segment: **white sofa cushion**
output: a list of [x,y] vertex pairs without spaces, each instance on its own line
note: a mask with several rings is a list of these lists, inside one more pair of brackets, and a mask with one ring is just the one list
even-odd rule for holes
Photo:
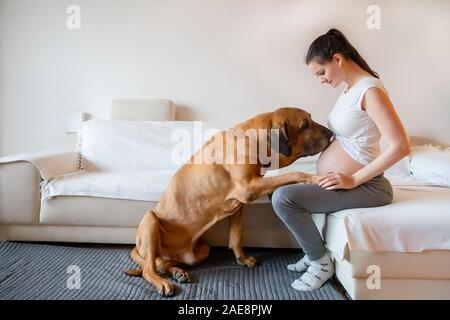
[[[207,127],[205,122],[183,121],[131,121],[109,120],[89,120],[84,123],[79,134],[78,151],[80,155],[80,168],[92,172],[148,171],[161,170],[176,170],[195,152],[202,147],[204,131]],[[189,146],[189,151],[179,147],[181,142],[187,142]]]

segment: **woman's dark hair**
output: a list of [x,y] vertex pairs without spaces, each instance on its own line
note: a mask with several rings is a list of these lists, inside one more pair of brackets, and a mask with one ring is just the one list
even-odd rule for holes
[[330,61],[335,54],[338,53],[342,54],[346,59],[350,59],[374,77],[379,78],[378,73],[372,70],[367,63],[359,53],[349,42],[343,34],[343,33],[336,29],[331,29],[325,34],[320,36],[312,42],[307,53],[305,61],[307,65],[313,60],[317,60],[321,64]]

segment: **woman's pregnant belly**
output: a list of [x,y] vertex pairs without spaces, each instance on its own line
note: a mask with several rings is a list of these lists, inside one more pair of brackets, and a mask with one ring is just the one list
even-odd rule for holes
[[342,147],[338,140],[335,139],[330,145],[330,146],[321,153],[317,162],[316,167],[317,174],[323,175],[329,172],[338,172],[349,176],[352,175],[359,170],[365,166],[351,157]]

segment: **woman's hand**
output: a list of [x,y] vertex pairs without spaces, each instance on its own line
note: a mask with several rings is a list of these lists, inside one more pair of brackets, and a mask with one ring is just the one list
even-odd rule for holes
[[357,184],[354,178],[338,172],[330,172],[325,175],[318,176],[318,185],[323,188],[327,190],[346,189],[351,189],[356,188]]

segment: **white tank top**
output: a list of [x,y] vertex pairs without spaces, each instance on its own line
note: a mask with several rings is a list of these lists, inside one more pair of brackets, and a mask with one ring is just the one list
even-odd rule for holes
[[336,139],[350,156],[361,164],[366,165],[373,161],[380,153],[380,148],[379,144],[381,135],[376,125],[370,116],[361,107],[361,102],[364,95],[368,89],[375,87],[379,88],[388,94],[383,84],[379,79],[372,77],[365,77],[358,82],[349,90],[345,89],[336,102],[328,118],[328,128],[332,130],[336,135]]

